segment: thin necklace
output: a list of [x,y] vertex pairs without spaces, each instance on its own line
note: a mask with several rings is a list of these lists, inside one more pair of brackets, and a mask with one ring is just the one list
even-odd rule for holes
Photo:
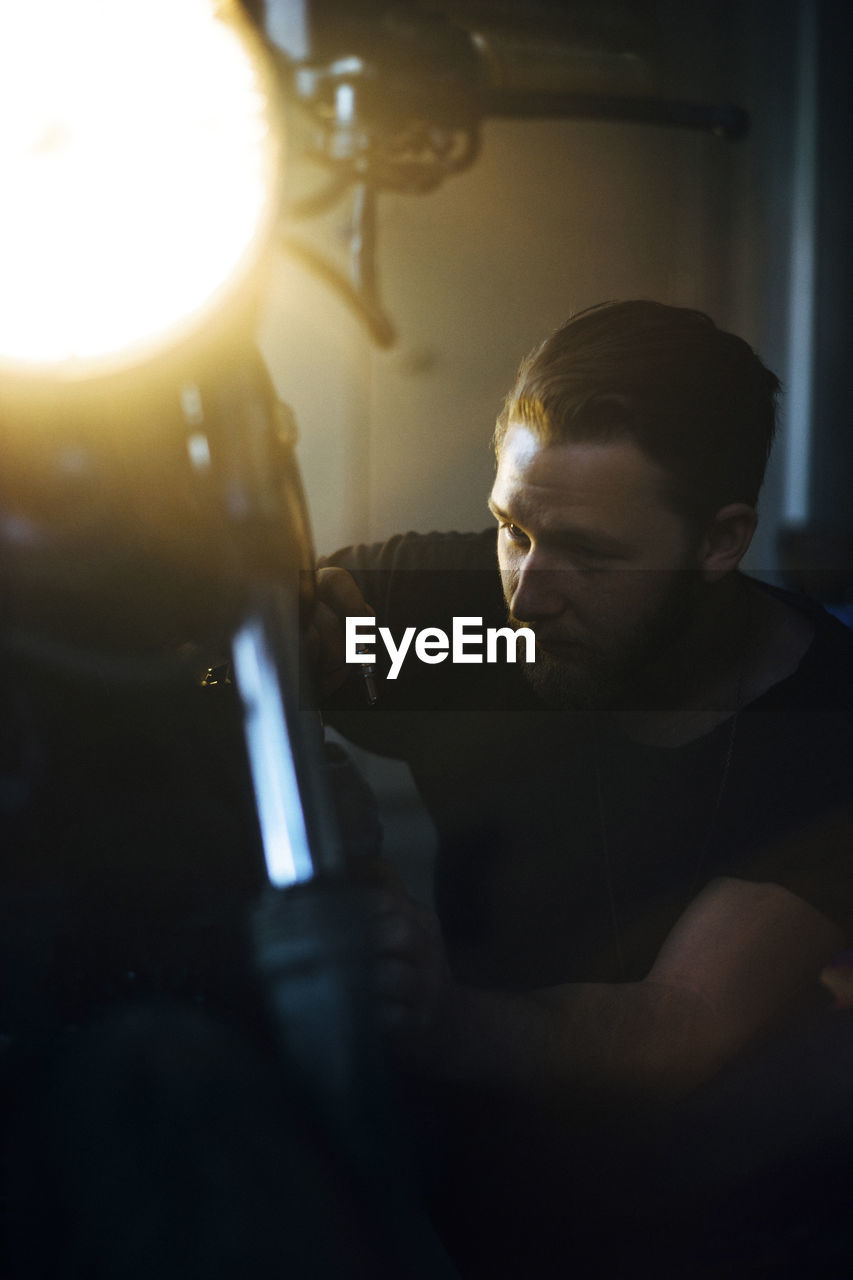
[[[738,726],[743,703],[743,690],[750,626],[750,601],[747,594],[745,605],[744,638],[735,691],[735,709],[730,722],[723,762],[712,806],[687,891],[687,904],[693,899],[701,871],[708,855],[730,775]],[[600,764],[600,746],[598,726],[593,724],[593,752],[601,852],[604,865],[612,931],[619,975],[625,974],[624,952],[616,899]]]

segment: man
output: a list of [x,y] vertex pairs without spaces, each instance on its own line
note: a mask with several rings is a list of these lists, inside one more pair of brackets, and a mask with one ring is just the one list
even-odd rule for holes
[[498,523],[496,575],[493,535],[413,535],[337,554],[320,576],[321,604],[317,619],[329,687],[341,678],[341,618],[366,614],[364,599],[396,637],[407,624],[450,629],[454,615],[529,626],[537,635],[534,664],[430,665],[412,661],[382,685],[378,707],[359,713],[346,686],[328,702],[331,720],[366,745],[405,757],[438,827],[437,906],[442,930],[395,889],[378,896],[380,976],[387,1014],[423,1070],[497,1102],[489,1116],[512,1117],[513,1136],[488,1151],[537,1151],[537,1165],[554,1169],[541,1153],[555,1131],[573,1132],[593,1104],[611,1116],[689,1094],[745,1050],[821,1006],[820,972],[851,936],[849,806],[853,758],[853,640],[820,610],[738,573],[757,524],[756,504],[773,435],[778,382],[746,344],[697,313],[643,301],[595,307],[574,317],[523,362],[496,429],[497,476],[488,503]]

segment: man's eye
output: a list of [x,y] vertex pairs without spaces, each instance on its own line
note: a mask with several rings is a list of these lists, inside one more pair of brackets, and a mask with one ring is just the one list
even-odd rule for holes
[[511,541],[517,544],[522,545],[526,544],[528,540],[527,536],[522,529],[511,523],[504,523],[501,527]]

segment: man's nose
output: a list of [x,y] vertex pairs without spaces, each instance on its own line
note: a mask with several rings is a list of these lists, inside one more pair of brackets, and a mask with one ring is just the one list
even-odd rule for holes
[[520,570],[516,579],[510,603],[512,615],[521,621],[532,622],[556,617],[563,613],[571,599],[571,582],[573,575],[570,571],[542,566],[532,557]]

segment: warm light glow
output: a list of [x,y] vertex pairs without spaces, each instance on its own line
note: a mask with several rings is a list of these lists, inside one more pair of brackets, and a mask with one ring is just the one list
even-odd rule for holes
[[136,359],[198,324],[250,265],[271,222],[276,192],[277,146],[268,116],[269,102],[251,31],[228,0],[0,0],[0,363],[74,376]]

